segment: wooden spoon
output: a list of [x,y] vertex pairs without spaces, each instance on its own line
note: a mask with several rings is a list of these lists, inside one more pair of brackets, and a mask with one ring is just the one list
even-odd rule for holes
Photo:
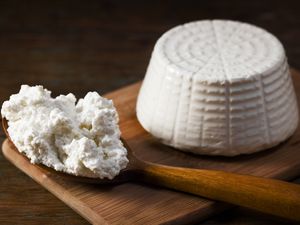
[[[263,212],[291,219],[300,221],[300,185],[277,180],[245,175],[237,174],[221,171],[198,169],[194,169],[166,166],[143,161],[139,159],[135,156],[123,138],[122,140],[128,151],[128,155],[129,163],[126,169],[122,170],[120,174],[111,180],[107,179],[89,178],[71,175],[56,171],[49,167],[37,165],[50,173],[60,176],[64,178],[82,182],[105,184],[110,184],[138,180],[197,195],[211,199],[225,202],[236,205],[254,209]],[[13,145],[7,130],[8,126],[6,119],[2,119],[2,125],[7,137]],[[14,151],[18,151],[15,147]]]

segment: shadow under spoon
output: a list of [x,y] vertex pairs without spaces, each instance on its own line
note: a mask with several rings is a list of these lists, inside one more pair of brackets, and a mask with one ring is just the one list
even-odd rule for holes
[[[121,139],[128,152],[129,163],[126,169],[122,170],[118,176],[111,180],[107,179],[91,178],[77,176],[55,171],[54,169],[41,165],[37,165],[48,173],[62,177],[64,179],[69,179],[73,181],[104,184],[111,184],[132,181],[141,181],[185,192],[215,200],[253,209],[262,212],[294,220],[300,221],[300,185],[295,184],[278,180],[246,175],[237,174],[228,172],[214,170],[196,169],[166,166],[148,162],[138,159],[134,154],[124,139]],[[8,126],[7,119],[2,119],[2,125],[6,135],[13,146],[13,143],[7,131]],[[18,151],[15,145],[12,151]]]

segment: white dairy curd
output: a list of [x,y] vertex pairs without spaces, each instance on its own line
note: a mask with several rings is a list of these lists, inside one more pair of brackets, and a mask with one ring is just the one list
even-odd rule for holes
[[118,125],[118,115],[112,101],[104,98],[95,92],[89,92],[83,99],[79,99],[76,105],[76,99],[73,94],[61,95],[55,98],[51,98],[51,92],[41,86],[34,86],[22,85],[19,93],[11,96],[9,100],[4,102],[1,111],[2,116],[8,120],[8,132],[13,142],[20,152],[25,154],[29,158],[32,163],[40,163],[53,168],[58,171],[62,171],[71,174],[89,177],[109,178],[110,179],[114,178],[128,164],[127,153],[120,139],[120,131]]
[[185,24],[174,28],[162,35],[155,45],[149,65],[137,100],[137,116],[142,126],[154,136],[166,143],[179,149],[199,154],[220,155],[230,156],[255,152],[274,146],[283,141],[293,134],[298,124],[298,111],[296,98],[283,46],[276,37],[261,28],[248,24],[234,21],[218,20],[205,20]]

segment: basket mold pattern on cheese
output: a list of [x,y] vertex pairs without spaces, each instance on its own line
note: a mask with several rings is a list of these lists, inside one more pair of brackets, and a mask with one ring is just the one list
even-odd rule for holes
[[166,32],[157,42],[154,48],[138,98],[137,105],[137,117],[142,126],[153,135],[165,143],[176,148],[198,154],[221,155],[231,156],[259,151],[276,145],[290,137],[297,128],[298,120],[298,108],[295,94],[284,49],[279,40],[264,29],[245,23],[222,20],[205,20],[193,22],[178,26]]

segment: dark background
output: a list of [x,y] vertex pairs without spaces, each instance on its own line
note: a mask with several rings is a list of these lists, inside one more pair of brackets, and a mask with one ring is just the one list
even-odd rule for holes
[[[216,18],[238,20],[251,23],[263,27],[277,36],[282,42],[286,49],[290,65],[295,68],[300,68],[300,4],[298,0],[274,1],[261,0],[243,1],[148,1],[68,1],[64,0],[50,1],[14,1],[0,1],[0,103],[7,99],[10,95],[17,92],[21,84],[41,84],[53,91],[53,95],[64,94],[72,92],[78,97],[83,97],[86,92],[96,90],[101,94],[134,82],[143,79],[153,46],[162,33],[176,25],[195,20]],[[87,224],[87,222],[57,199],[11,165],[0,155],[0,224]],[[237,209],[226,212],[205,222],[206,225],[211,224],[290,224],[292,223],[243,209]],[[2,131],[0,141],[4,141],[4,135]]]

